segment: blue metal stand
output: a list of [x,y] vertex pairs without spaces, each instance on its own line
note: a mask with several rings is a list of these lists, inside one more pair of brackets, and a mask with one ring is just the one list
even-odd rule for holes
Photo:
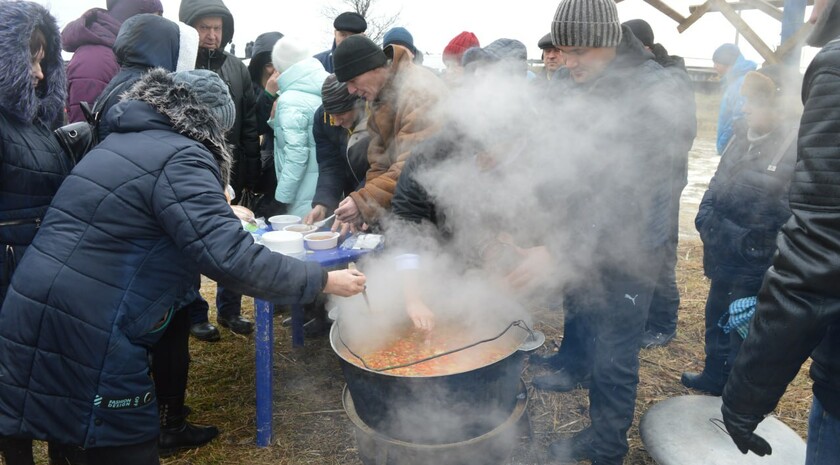
[[[256,351],[256,409],[257,437],[256,442],[258,447],[266,447],[270,445],[273,432],[273,346],[274,334],[273,321],[274,305],[269,302],[255,298]],[[358,259],[371,250],[362,250],[335,248],[321,251],[308,251],[305,260],[316,262],[325,267],[343,266]],[[301,304],[291,305],[291,314],[292,343],[293,347],[302,347],[304,343],[304,310]]]

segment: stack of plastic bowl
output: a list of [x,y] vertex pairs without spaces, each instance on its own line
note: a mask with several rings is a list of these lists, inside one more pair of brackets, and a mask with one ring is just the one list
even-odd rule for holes
[[306,252],[304,248],[303,235],[297,232],[285,231],[271,231],[264,233],[261,237],[261,241],[263,245],[267,247],[272,251],[296,258],[301,259],[305,257]]

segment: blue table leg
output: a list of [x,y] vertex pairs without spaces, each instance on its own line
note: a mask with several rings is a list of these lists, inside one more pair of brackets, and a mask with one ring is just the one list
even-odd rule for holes
[[255,298],[256,328],[256,401],[257,447],[266,447],[270,445],[272,436],[273,408],[273,305],[269,302]]
[[295,304],[291,306],[291,317],[292,339],[292,343],[293,347],[304,347],[304,309],[302,304]]

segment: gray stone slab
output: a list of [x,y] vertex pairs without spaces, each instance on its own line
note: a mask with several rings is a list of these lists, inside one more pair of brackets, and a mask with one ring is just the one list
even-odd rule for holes
[[725,431],[722,421],[720,397],[691,395],[670,398],[654,405],[643,415],[639,425],[641,438],[648,452],[658,465],[804,465],[806,445],[802,438],[775,417],[767,417],[755,431],[769,442],[773,450],[772,455],[760,457],[752,453],[742,454]]

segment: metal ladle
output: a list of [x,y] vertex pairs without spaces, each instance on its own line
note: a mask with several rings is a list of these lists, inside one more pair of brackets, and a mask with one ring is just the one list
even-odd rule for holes
[[[369,313],[373,313],[366,290],[366,285],[365,287],[362,291],[362,294],[366,304]],[[348,265],[348,269],[353,270],[357,270],[356,264],[354,262],[350,262]]]

